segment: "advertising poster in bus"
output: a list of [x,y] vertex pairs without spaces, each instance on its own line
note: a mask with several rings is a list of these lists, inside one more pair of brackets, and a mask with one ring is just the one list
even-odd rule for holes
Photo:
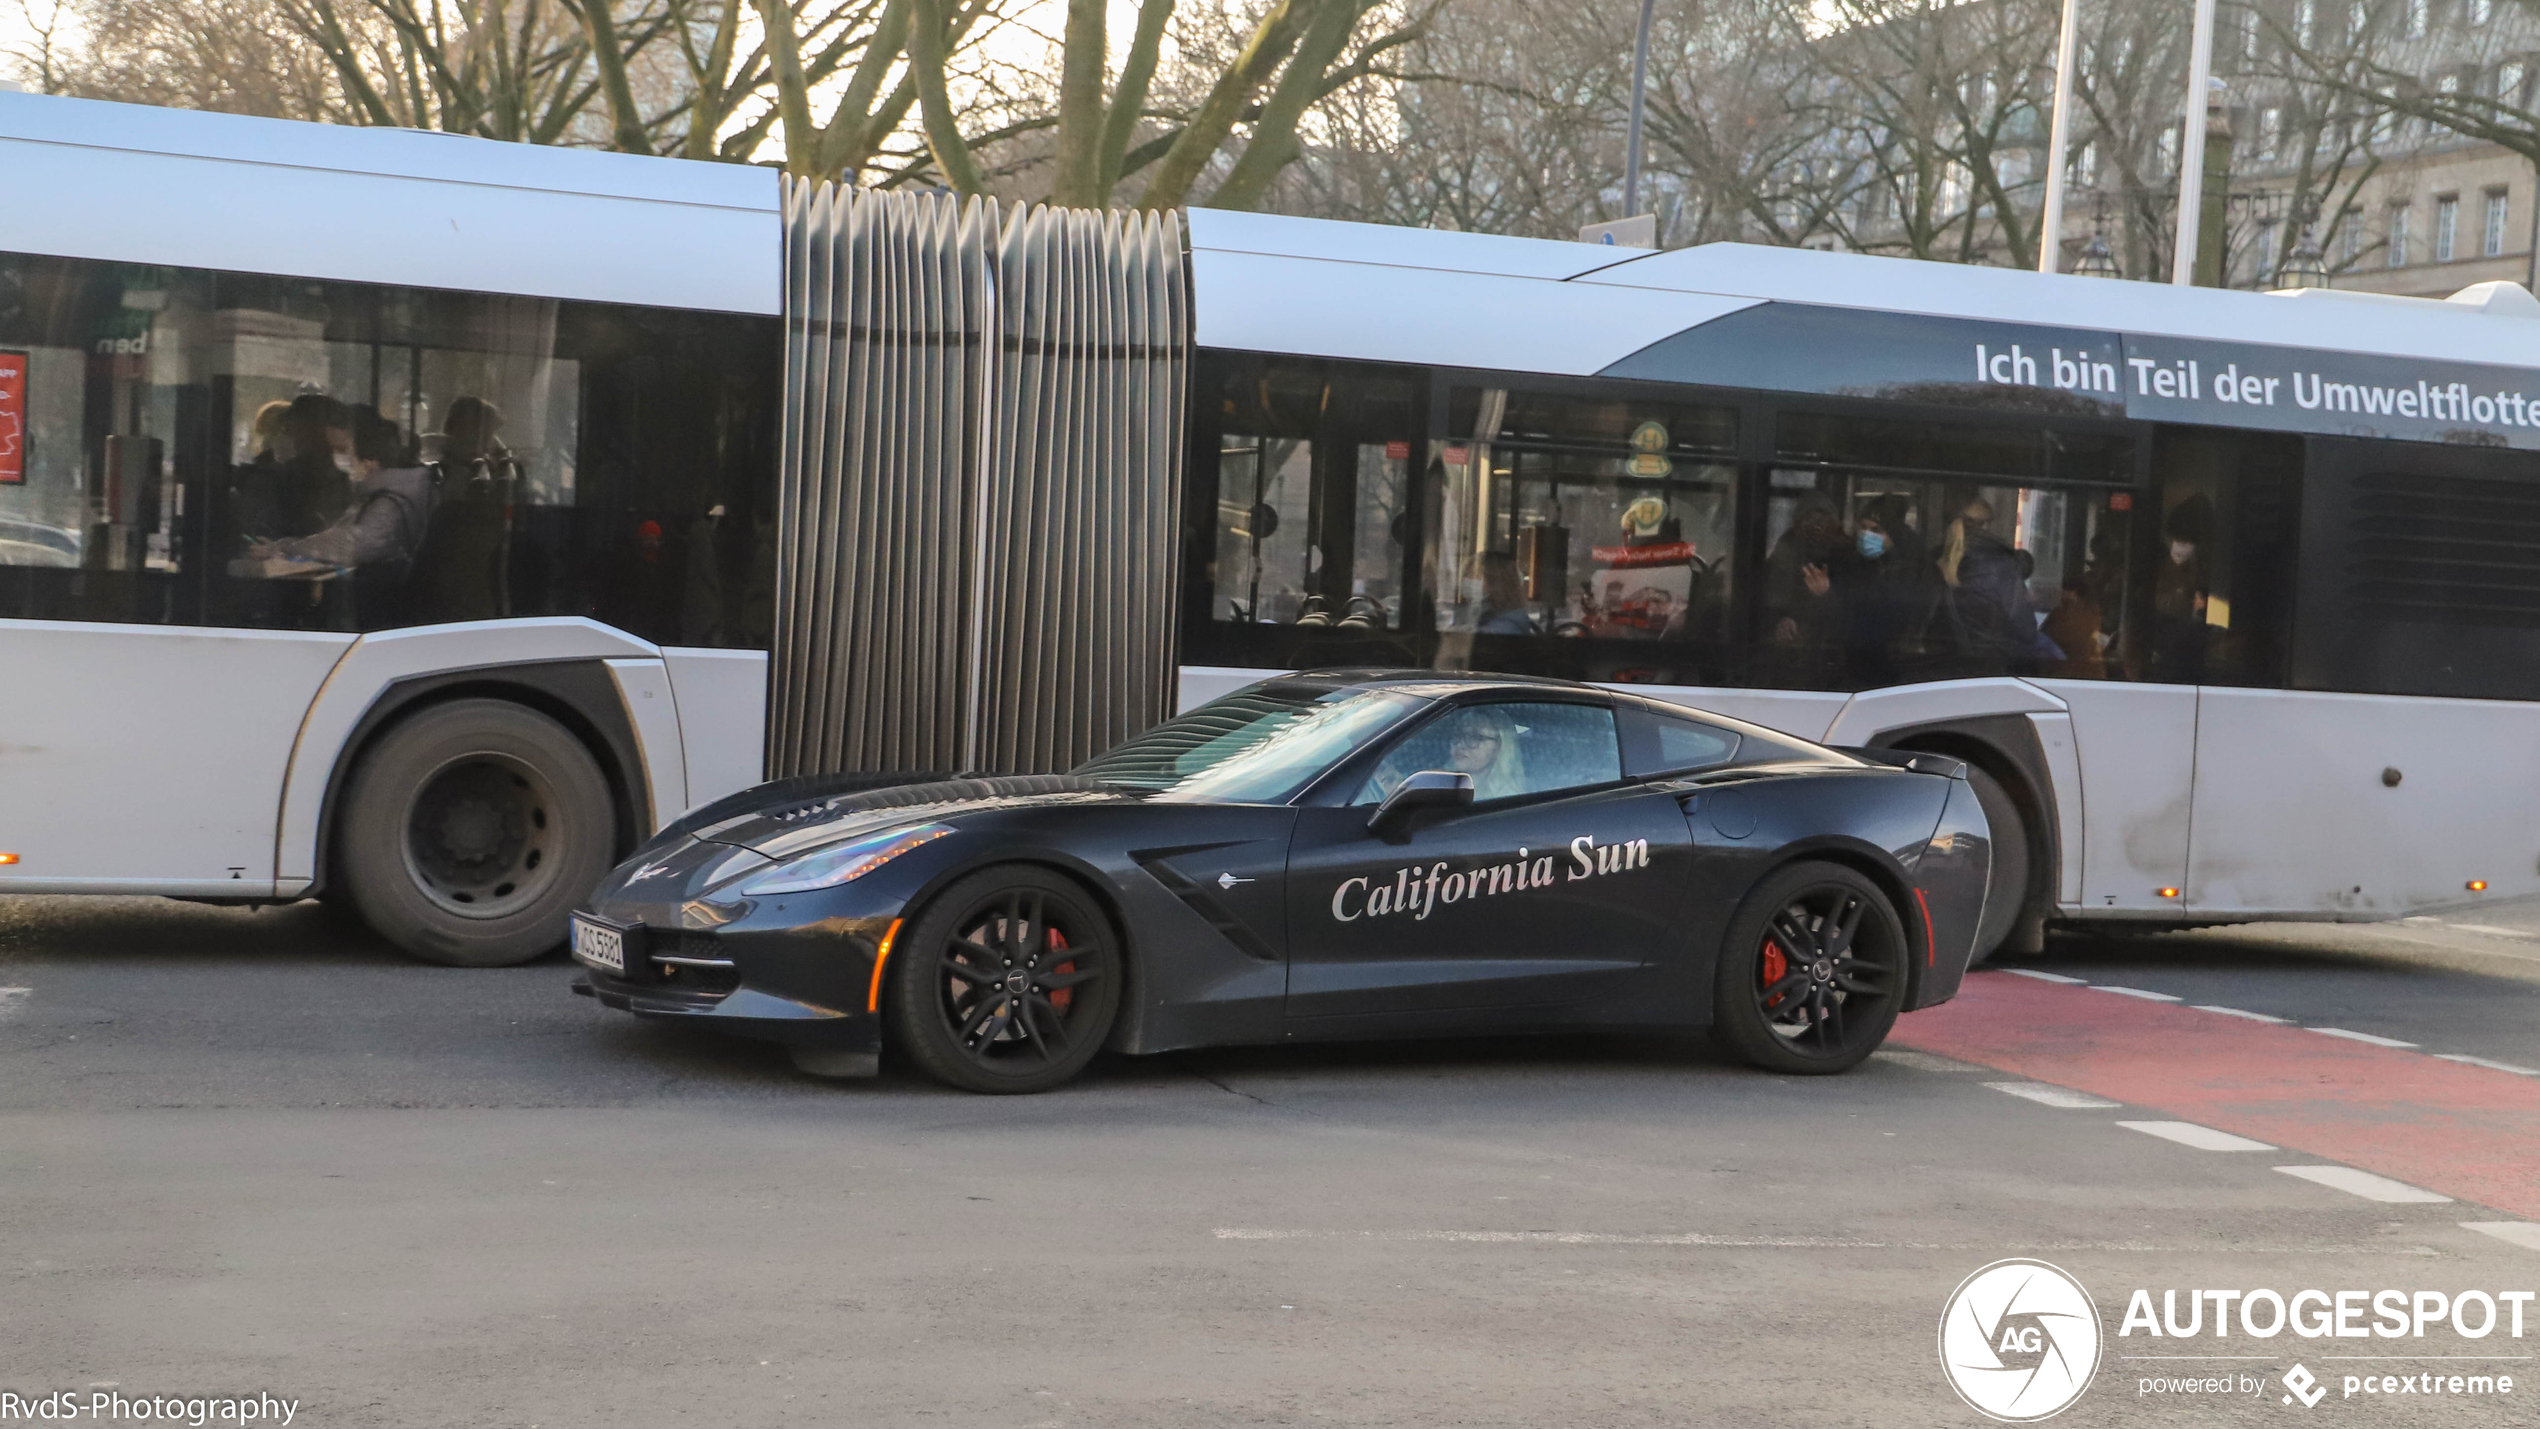
[[29,359],[25,352],[0,351],[0,485],[23,485],[27,466],[26,377]]

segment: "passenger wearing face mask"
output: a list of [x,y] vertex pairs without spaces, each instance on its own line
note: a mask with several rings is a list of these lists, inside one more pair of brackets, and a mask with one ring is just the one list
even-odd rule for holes
[[2156,682],[2190,684],[2203,680],[2211,628],[2208,622],[2210,579],[2206,553],[2213,523],[2212,503],[2201,494],[2188,497],[2170,510],[2163,523],[2166,546],[2154,585],[2148,679]]
[[1909,521],[1910,503],[1905,496],[1890,494],[1875,498],[1859,513],[1853,548],[1836,585],[1846,599],[1845,652],[1847,682],[1865,688],[1893,683],[1904,677],[1899,665],[1901,643],[1928,602],[1922,541]]

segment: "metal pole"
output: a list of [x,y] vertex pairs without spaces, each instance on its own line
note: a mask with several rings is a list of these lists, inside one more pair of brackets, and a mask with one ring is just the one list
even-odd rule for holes
[[2180,146],[2180,192],[2172,277],[2173,285],[2192,285],[2201,224],[2204,146],[2207,126],[2215,0],[2196,0],[2190,56],[2186,111]]
[[1627,149],[1623,216],[1631,217],[1639,214],[1638,193],[1642,160],[1644,99],[1648,54],[1655,0],[1642,0],[1639,17],[1632,76],[1630,108],[1627,129]]
[[2056,273],[2060,267],[2060,239],[2064,213],[2071,96],[2076,58],[2078,0],[2063,0],[2043,210],[2041,217],[2037,268],[2040,273]]

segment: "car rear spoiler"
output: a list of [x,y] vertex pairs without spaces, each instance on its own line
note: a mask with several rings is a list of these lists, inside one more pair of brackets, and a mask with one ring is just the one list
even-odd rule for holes
[[1969,765],[1964,761],[1930,752],[1853,746],[1836,748],[1839,752],[1875,763],[1955,780],[1965,780]]

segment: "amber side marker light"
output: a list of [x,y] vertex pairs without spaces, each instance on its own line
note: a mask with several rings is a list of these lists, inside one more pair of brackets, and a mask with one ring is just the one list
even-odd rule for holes
[[13,865],[19,863],[19,857],[13,853],[0,852],[0,866]]
[[2488,885],[2484,879],[2475,879],[2467,882],[2466,887],[2471,892],[2484,892]]
[[2181,890],[2172,887],[2167,887],[2156,890],[2158,896],[2166,899],[2179,897]]

